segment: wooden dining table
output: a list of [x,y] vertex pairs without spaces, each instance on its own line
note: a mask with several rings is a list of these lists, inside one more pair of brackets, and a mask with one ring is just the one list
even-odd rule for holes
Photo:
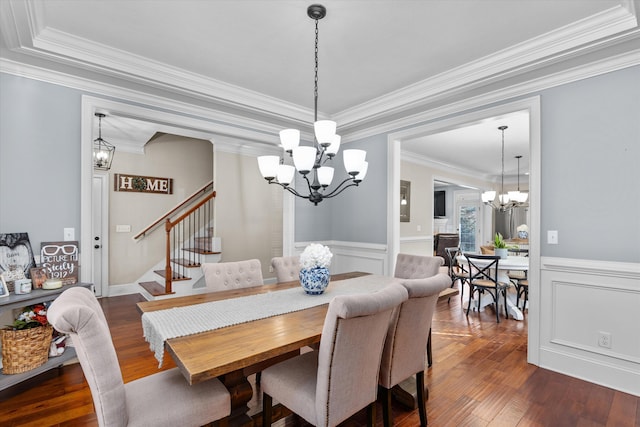
[[[299,354],[301,348],[319,343],[328,305],[324,304],[310,308],[186,336],[168,339],[165,343],[165,348],[189,383],[194,384],[214,378],[219,378],[231,393],[232,413],[230,419],[230,425],[252,425],[252,419],[247,415],[249,410],[248,403],[252,399],[253,391],[247,377],[281,361]],[[199,294],[138,303],[137,308],[142,314],[161,310],[235,298],[293,288],[301,286],[297,281],[248,288]],[[369,273],[352,272],[332,276],[331,281],[335,282],[364,276]],[[274,416],[282,415],[282,410],[275,409]]]
[[[249,413],[249,403],[253,395],[253,389],[247,377],[274,364],[300,354],[301,348],[319,343],[327,311],[328,303],[301,310],[180,337],[167,339],[164,345],[166,351],[191,385],[214,378],[219,378],[230,392],[232,411],[229,425],[255,425]],[[226,291],[205,293],[137,303],[137,308],[142,314],[156,311],[226,300],[299,287],[299,281],[288,282]],[[416,391],[414,383],[409,380],[394,390],[394,396],[404,405],[415,408]],[[369,273],[351,272],[331,276],[331,283],[368,276]],[[273,420],[281,418],[290,412],[278,404],[273,411]],[[441,295],[442,300],[457,294],[457,289],[447,288]],[[381,280],[380,276],[372,275],[372,279]]]

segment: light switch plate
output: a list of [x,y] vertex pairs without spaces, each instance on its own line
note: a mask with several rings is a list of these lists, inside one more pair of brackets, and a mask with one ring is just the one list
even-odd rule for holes
[[548,230],[548,236],[547,243],[550,244],[558,244],[558,231],[556,230]]
[[116,225],[116,232],[121,233],[126,232],[130,232],[131,230],[131,226],[129,225]]
[[75,239],[75,229],[73,228],[64,228],[63,233],[63,240],[66,241],[74,241]]

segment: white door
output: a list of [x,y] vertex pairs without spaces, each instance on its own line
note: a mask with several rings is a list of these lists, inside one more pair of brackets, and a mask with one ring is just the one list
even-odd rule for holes
[[94,286],[94,291],[97,296],[108,296],[108,234],[108,174],[98,172],[94,172],[93,180],[92,203],[92,239],[91,237],[93,256],[93,263],[92,278]]
[[482,205],[479,193],[471,192],[464,192],[456,191],[454,194],[455,224],[460,236],[460,247],[463,252],[479,252],[481,240],[481,228],[483,223],[482,218]]

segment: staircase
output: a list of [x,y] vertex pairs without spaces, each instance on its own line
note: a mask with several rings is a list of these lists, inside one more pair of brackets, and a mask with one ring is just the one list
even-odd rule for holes
[[[164,222],[166,237],[166,257],[140,278],[138,282],[141,288],[141,294],[148,300],[153,300],[202,292],[204,288],[204,281],[201,267],[202,263],[219,262],[221,256],[219,239],[213,236],[213,202],[216,193],[212,189],[212,181],[144,230],[134,238],[140,238],[151,232]],[[173,214],[178,216],[172,219]]]

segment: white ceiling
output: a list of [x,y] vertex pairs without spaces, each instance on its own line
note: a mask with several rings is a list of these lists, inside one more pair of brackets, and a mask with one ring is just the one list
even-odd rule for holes
[[[202,104],[246,113],[273,122],[310,123],[313,117],[314,23],[305,12],[311,1],[289,0],[0,0],[2,35],[0,42],[3,63],[23,61],[35,66],[108,82],[119,82],[192,99]],[[333,118],[346,133],[360,126],[413,111],[457,95],[559,64],[562,60],[595,51],[622,37],[638,36],[636,13],[638,0],[418,0],[322,0],[328,15],[319,22],[319,116]],[[527,130],[518,114],[442,134],[429,136],[405,143],[402,148],[419,152],[440,163],[458,162],[469,169],[498,162],[478,172],[495,174],[499,170],[500,136],[496,128],[504,122],[511,128],[505,132],[505,147],[509,170],[515,169],[514,154],[524,154],[522,167],[527,168]],[[125,118],[106,117],[103,121],[103,138],[118,144],[142,145],[156,132],[181,132]]]

